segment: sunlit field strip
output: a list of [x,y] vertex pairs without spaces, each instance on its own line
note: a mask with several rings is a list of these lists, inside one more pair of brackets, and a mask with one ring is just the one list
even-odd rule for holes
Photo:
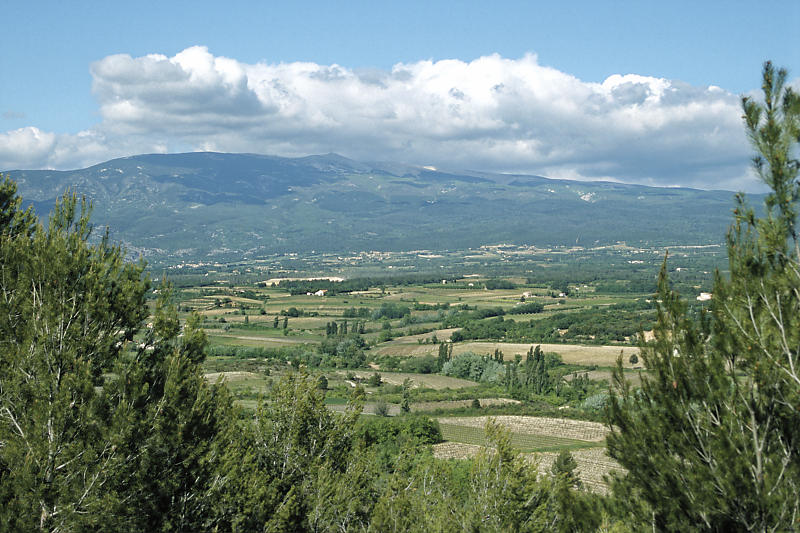
[[[583,441],[575,439],[564,438],[540,435],[535,435],[515,433],[510,433],[511,445],[518,450],[524,452],[547,451],[555,451],[563,449],[574,449],[594,447],[602,445],[601,443]],[[443,423],[439,423],[443,438],[447,441],[459,442],[469,444],[486,445],[487,443],[483,428],[479,428]]]

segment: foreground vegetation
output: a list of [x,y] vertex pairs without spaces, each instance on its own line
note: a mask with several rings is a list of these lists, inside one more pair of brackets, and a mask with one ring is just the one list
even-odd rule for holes
[[[121,249],[91,235],[88,207],[67,194],[45,224],[23,209],[13,181],[2,181],[0,196],[0,529],[11,531],[331,531],[790,531],[800,529],[799,445],[800,250],[796,238],[799,163],[794,158],[800,129],[800,100],[783,86],[786,74],[764,66],[764,105],[744,99],[746,126],[758,153],[756,169],[772,190],[760,219],[740,199],[728,240],[729,275],[716,274],[710,304],[683,301],[671,286],[665,262],[654,299],[633,279],[562,279],[561,274],[517,275],[497,271],[463,275],[271,281],[259,286],[242,279],[222,284],[191,283],[151,285],[143,264],[125,263]],[[655,318],[651,340],[631,338]],[[610,490],[598,479],[610,471]]]

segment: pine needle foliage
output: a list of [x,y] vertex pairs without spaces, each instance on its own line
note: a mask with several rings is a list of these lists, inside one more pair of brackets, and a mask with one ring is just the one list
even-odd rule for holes
[[219,444],[218,436],[231,418],[231,401],[222,386],[210,386],[204,379],[200,368],[206,342],[198,316],[192,316],[182,328],[167,285],[162,285],[151,326],[146,323],[149,313],[146,297],[151,288],[142,263],[126,263],[123,249],[110,243],[107,233],[93,240],[89,203],[68,193],[57,203],[47,223],[37,221],[31,210],[23,211],[14,185],[7,179],[0,184],[0,432],[0,530],[5,531],[197,531],[214,524],[206,496],[215,476],[210,460]]
[[755,149],[754,170],[771,191],[766,197],[764,215],[758,218],[741,193],[736,198],[734,220],[727,237],[730,276],[716,275],[712,304],[701,312],[690,312],[686,302],[670,288],[665,262],[658,280],[658,312],[653,341],[642,344],[642,358],[648,374],[643,374],[641,389],[634,390],[625,379],[619,360],[607,410],[612,431],[607,441],[609,453],[628,470],[613,480],[614,499],[635,527],[659,531],[797,531],[800,527],[800,250],[796,236],[799,164],[796,151],[800,132],[800,97],[786,85],[787,72],[766,62],[763,69],[763,103],[745,96],[742,101],[746,131]]

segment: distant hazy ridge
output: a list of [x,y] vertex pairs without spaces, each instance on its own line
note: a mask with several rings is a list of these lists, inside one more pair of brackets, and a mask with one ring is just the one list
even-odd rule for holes
[[460,249],[496,243],[587,246],[625,241],[632,244],[700,244],[721,242],[731,218],[732,192],[648,187],[604,182],[583,182],[547,179],[539,176],[474,173],[449,173],[394,163],[361,163],[333,154],[295,159],[245,154],[191,153],[142,155],[108,161],[85,169],[70,171],[11,170],[25,200],[33,204],[40,215],[48,212],[55,200],[67,187],[90,198],[95,206],[93,221],[99,226],[110,226],[112,238],[145,255],[224,259],[246,254],[249,258],[278,252],[437,249]]

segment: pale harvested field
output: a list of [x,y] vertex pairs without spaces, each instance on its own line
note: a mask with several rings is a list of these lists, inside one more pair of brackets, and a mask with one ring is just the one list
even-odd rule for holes
[[256,373],[241,371],[230,371],[226,372],[218,372],[208,373],[204,375],[205,379],[211,383],[215,383],[221,379],[228,383],[256,379],[262,379],[265,377]]
[[[471,407],[473,400],[451,400],[449,401],[419,402],[410,404],[413,411],[430,411],[438,409],[451,409]],[[522,403],[518,400],[503,398],[481,398],[479,400],[481,407],[495,406],[500,405],[516,405]]]
[[[596,447],[579,450],[570,451],[577,464],[576,473],[586,489],[603,494],[608,492],[608,487],[603,478],[613,471],[623,471],[622,467],[615,461],[607,456],[605,448]],[[485,447],[480,445],[452,442],[444,442],[433,446],[434,457],[441,459],[465,459],[474,457]],[[521,455],[537,463],[538,471],[544,475],[550,474],[552,466],[558,454],[554,452],[541,452]]]
[[[537,433],[508,432],[510,446],[522,452],[532,452],[559,451],[563,449],[579,449],[598,445],[596,443],[575,439],[545,435]],[[479,445],[485,445],[489,444],[484,428],[444,423],[440,421],[440,428],[443,438],[448,441]]]
[[[612,372],[608,370],[595,370],[593,371],[585,372],[591,380],[605,380],[611,384],[612,378]],[[625,378],[637,387],[641,385],[641,375],[636,369],[645,372],[641,367],[641,361],[633,370],[625,372]],[[569,374],[563,377],[565,380],[569,381],[573,379],[573,374]],[[580,372],[577,374],[581,375],[584,374]]]
[[[411,412],[426,412],[438,409],[451,409],[471,406],[472,400],[456,400],[452,401],[424,402],[410,403]],[[480,399],[481,406],[498,405],[503,405],[511,403],[521,403],[516,400],[501,398]],[[398,416],[403,414],[401,407],[396,404],[387,404],[389,416]],[[363,414],[376,414],[376,410],[377,402],[366,402],[364,406]],[[335,405],[328,405],[328,409],[339,412],[345,412],[346,405],[333,404]]]
[[[633,367],[628,360],[633,353],[639,354],[639,348],[628,346],[614,346],[534,343],[530,344],[491,342],[466,342],[454,344],[454,355],[470,351],[479,354],[488,354],[493,353],[495,349],[501,349],[506,360],[513,360],[516,353],[524,357],[532,346],[540,345],[544,352],[553,352],[560,355],[564,363],[582,365],[615,366],[617,358],[622,351],[623,357],[623,366],[629,368]],[[375,350],[377,354],[416,357],[437,354],[439,345],[420,345],[415,342],[401,341],[409,337],[402,337],[381,346]],[[437,337],[441,339],[450,337],[441,337],[437,331]],[[439,330],[449,331],[451,335],[454,330]]]
[[570,364],[608,366],[615,366],[617,358],[622,351],[623,366],[632,367],[628,360],[631,354],[639,354],[638,347],[622,346],[579,345],[571,344],[527,344],[484,342],[467,342],[454,345],[454,354],[470,351],[477,353],[493,353],[495,349],[499,349],[503,352],[505,360],[513,360],[515,355],[518,354],[524,357],[532,346],[539,345],[544,352],[553,352],[559,354],[564,362]]
[[602,442],[609,431],[602,423],[576,420],[542,417],[505,415],[490,417],[485,416],[473,417],[443,417],[437,419],[440,424],[460,425],[469,427],[484,428],[489,417],[499,424],[513,433],[527,434],[580,440],[590,442]]
[[235,335],[220,333],[213,331],[206,331],[209,339],[212,340],[222,341],[226,344],[255,347],[278,347],[296,344],[319,343],[317,339],[293,336],[283,337],[266,337],[247,335]]
[[483,446],[449,441],[433,445],[433,453],[435,458],[442,459],[465,459],[473,457],[486,447]]
[[438,353],[438,345],[421,345],[416,342],[398,342],[399,338],[389,343],[383,344],[373,350],[375,354],[383,355],[421,357],[428,355],[434,355]]
[[[393,340],[386,343],[382,346],[393,346],[395,345],[412,343],[414,346],[418,346],[418,339],[425,339],[430,338],[435,334],[439,341],[450,339],[451,334],[461,328],[449,328],[445,329],[437,329],[428,333],[398,337]],[[433,346],[427,345],[426,347],[430,350],[434,350],[438,351],[438,345]],[[426,324],[416,324],[410,327],[424,327]]]
[[186,305],[196,309],[212,308],[214,304],[213,300],[209,300],[205,298],[200,297],[189,299],[183,302],[183,305]]
[[[478,384],[472,381],[435,374],[422,374],[395,372],[378,372],[381,376],[383,382],[393,385],[402,385],[406,378],[411,380],[412,387],[423,387],[435,389],[458,389],[477,386]],[[354,371],[353,374],[362,379],[366,379],[373,375],[375,371]],[[346,372],[337,372],[341,376],[345,376]]]
[[219,337],[245,340],[262,341],[269,341],[284,344],[291,344],[299,342],[297,338],[293,339],[285,336],[279,337],[275,337],[267,335],[241,334],[236,334],[217,329],[206,329],[207,336],[208,335]]
[[207,309],[200,312],[201,315],[210,316],[215,316],[231,314],[234,309],[228,308],[213,308],[211,309]]
[[243,323],[247,317],[249,323],[267,323],[271,325],[274,319],[274,316],[266,315],[257,315],[251,314],[246,317],[242,315],[232,314],[225,317],[227,322],[233,323],[234,322]]

